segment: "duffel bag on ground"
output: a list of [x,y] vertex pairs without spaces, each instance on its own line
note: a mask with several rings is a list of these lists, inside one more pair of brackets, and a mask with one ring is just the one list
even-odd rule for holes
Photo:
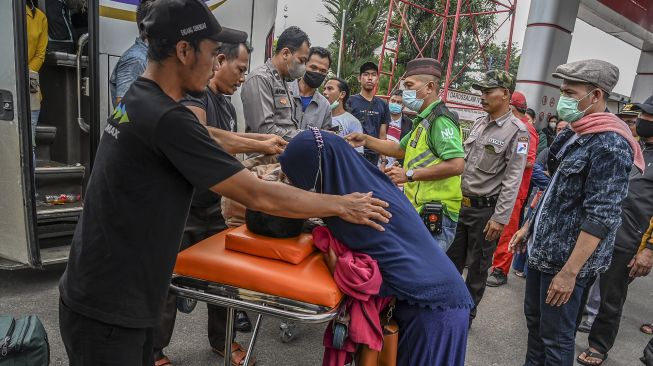
[[39,318],[35,315],[28,315],[18,319],[8,315],[0,315],[0,366],[48,366],[50,355],[49,345],[46,332]]

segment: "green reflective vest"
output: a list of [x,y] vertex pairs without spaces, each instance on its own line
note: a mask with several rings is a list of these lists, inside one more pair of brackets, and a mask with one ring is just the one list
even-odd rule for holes
[[[455,176],[435,181],[423,181],[407,182],[404,186],[404,192],[418,212],[421,212],[422,206],[426,203],[435,201],[443,203],[445,214],[454,221],[458,221],[462,198],[461,185],[461,176]],[[413,128],[406,148],[404,160],[404,170],[424,168],[436,165],[442,162],[431,147],[430,138],[431,123],[436,123],[439,117],[449,118],[458,126],[457,119],[447,109],[443,104],[438,104],[431,112],[428,117],[416,122],[417,126]],[[460,128],[457,133],[461,133]]]

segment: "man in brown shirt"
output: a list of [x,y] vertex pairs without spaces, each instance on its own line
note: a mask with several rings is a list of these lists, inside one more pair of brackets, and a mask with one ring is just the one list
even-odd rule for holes
[[[509,105],[511,95],[514,90],[514,79],[509,73],[499,70],[492,70],[487,73],[484,82],[472,85],[476,89],[482,91],[482,107],[488,115],[477,120],[471,129],[469,137],[464,141],[465,159],[466,163],[462,178],[462,187],[463,201],[454,241],[447,253],[452,261],[461,273],[466,263],[469,263],[466,284],[477,307],[482,298],[497,241],[510,218],[517,195],[527,157],[529,138],[528,130],[519,119],[512,114]],[[470,325],[476,314],[476,308],[470,313]]]

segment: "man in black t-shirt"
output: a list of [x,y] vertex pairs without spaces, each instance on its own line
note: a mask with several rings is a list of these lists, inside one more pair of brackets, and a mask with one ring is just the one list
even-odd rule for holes
[[152,344],[153,328],[159,323],[192,196],[193,188],[208,189],[237,201],[257,211],[297,218],[338,216],[352,223],[368,225],[383,231],[382,223],[388,221],[387,203],[372,198],[370,194],[353,193],[345,196],[319,195],[277,183],[262,181],[243,169],[242,165],[216,143],[190,110],[178,102],[187,94],[202,92],[213,74],[219,42],[233,42],[233,32],[221,27],[205,3],[200,0],[156,0],[143,22],[148,36],[148,65],[145,72],[130,88],[109,119],[100,142],[87,188],[83,211],[73,237],[68,264],[60,282],[59,322],[61,335],[71,365],[153,365]]
[[[181,102],[195,114],[200,122],[216,135],[220,135],[216,139],[229,153],[249,153],[280,154],[287,142],[276,135],[254,134],[237,134],[236,111],[229,98],[244,81],[252,49],[246,44],[247,36],[246,32],[241,32],[239,43],[223,43],[216,59],[219,67],[210,81],[203,96],[197,98],[187,95]],[[225,229],[226,225],[221,210],[221,196],[207,189],[196,189],[193,198],[180,249],[183,250]],[[168,294],[161,322],[154,332],[154,354],[155,362],[164,365],[169,361],[162,351],[170,344],[175,323],[177,310],[177,295]],[[224,307],[207,304],[208,312],[208,336],[212,351],[224,357],[226,321],[227,313]],[[235,329],[241,331],[251,331],[251,324],[245,312],[236,311]],[[232,363],[239,366],[245,358],[246,349],[242,345],[235,343],[232,346]]]
[[[385,141],[387,135],[387,129],[390,122],[390,111],[387,103],[380,98],[375,96],[374,93],[379,81],[378,66],[372,62],[366,62],[360,68],[359,80],[361,87],[361,93],[349,97],[349,106],[351,114],[355,116],[361,123],[365,134]],[[379,158],[379,154],[365,147],[364,155],[372,164],[377,165]]]

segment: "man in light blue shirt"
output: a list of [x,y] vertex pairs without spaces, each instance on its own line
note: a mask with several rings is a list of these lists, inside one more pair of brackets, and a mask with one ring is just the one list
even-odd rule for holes
[[112,103],[114,107],[118,104],[134,81],[143,73],[147,65],[147,48],[148,50],[146,35],[141,24],[153,0],[143,0],[138,4],[136,15],[137,24],[139,28],[139,36],[131,47],[121,56],[110,77],[109,84]]

